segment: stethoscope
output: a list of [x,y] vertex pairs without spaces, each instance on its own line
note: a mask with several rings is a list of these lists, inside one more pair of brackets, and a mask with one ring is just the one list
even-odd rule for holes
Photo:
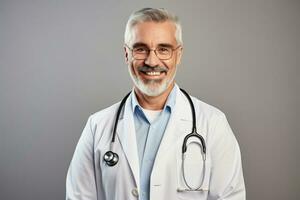
[[[187,144],[188,140],[192,137],[196,137],[200,141],[201,147],[201,151],[203,162],[203,171],[205,172],[205,167],[206,167],[205,163],[206,159],[206,146],[204,138],[199,134],[197,133],[196,124],[196,118],[194,105],[190,97],[186,91],[180,88],[180,89],[186,97],[188,100],[191,108],[193,124],[192,127],[192,132],[186,135],[183,141],[182,148],[182,168],[181,166],[182,171],[183,179],[187,188],[184,189],[180,188],[177,189],[178,192],[193,191],[202,191],[202,186],[204,181],[204,177],[205,173],[202,173],[203,174],[200,186],[198,187],[193,187],[189,185],[185,177],[185,169],[184,165],[185,161],[185,154],[187,150]],[[116,165],[119,161],[119,157],[117,153],[116,153],[111,150],[109,150],[104,154],[103,159],[107,165],[111,167]],[[122,100],[118,108],[114,125],[113,130],[113,134],[111,142],[112,147],[115,141],[116,131],[121,111],[125,104],[125,103],[131,92],[129,92]]]

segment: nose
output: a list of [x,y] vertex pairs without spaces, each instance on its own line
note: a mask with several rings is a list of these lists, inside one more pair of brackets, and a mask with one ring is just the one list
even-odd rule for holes
[[145,64],[151,67],[155,67],[158,66],[160,61],[159,58],[158,58],[153,50],[150,50],[148,57],[145,59]]

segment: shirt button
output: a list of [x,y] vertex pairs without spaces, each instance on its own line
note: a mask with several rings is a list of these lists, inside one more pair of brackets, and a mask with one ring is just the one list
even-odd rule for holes
[[133,196],[138,197],[139,196],[138,189],[137,188],[133,188],[135,189],[131,189],[133,190],[131,191]]

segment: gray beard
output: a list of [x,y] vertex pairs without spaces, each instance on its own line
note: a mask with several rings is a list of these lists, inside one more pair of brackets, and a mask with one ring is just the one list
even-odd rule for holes
[[131,69],[131,66],[128,67],[129,73],[133,81],[135,86],[144,94],[148,96],[158,96],[167,90],[167,89],[173,81],[175,77],[177,70],[177,65],[176,67],[174,75],[169,79],[165,79],[149,80],[144,81],[138,78],[138,76],[134,75]]

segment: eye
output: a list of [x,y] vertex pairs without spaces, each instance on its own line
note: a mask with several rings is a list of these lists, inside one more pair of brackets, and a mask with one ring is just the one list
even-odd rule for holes
[[160,47],[157,49],[158,53],[163,54],[169,54],[171,50],[170,48],[166,47]]
[[136,47],[132,50],[136,53],[146,53],[147,51],[148,50],[144,47]]

